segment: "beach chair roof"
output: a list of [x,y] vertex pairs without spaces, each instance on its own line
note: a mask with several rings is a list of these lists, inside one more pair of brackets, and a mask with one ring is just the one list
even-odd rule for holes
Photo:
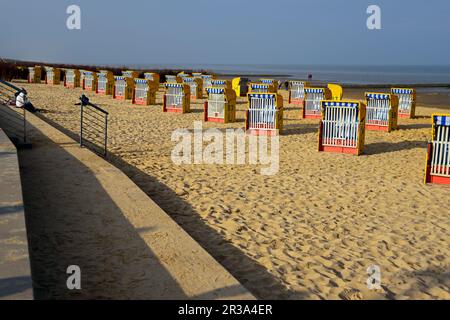
[[328,107],[346,107],[355,108],[360,106],[360,104],[359,102],[343,101],[338,101],[340,102],[334,101],[323,101],[322,104],[323,106]]
[[212,79],[211,82],[213,84],[222,85],[226,84],[227,80],[219,79]]
[[184,77],[183,80],[185,82],[195,82],[196,80],[196,78],[192,77]]
[[248,97],[252,98],[265,99],[272,99],[277,98],[277,94],[275,93],[248,93]]
[[270,84],[256,83],[252,83],[251,86],[254,89],[262,89],[267,88],[271,85]]
[[168,87],[179,87],[177,88],[182,87],[185,85],[182,83],[165,83],[165,86]]
[[323,93],[325,92],[325,88],[315,88],[309,87],[304,89],[306,93]]
[[391,91],[393,94],[412,94],[416,91],[414,89],[410,88],[392,88]]
[[389,100],[391,99],[391,95],[390,94],[378,93],[366,93],[366,97],[367,99],[384,100]]
[[437,115],[433,116],[433,119],[434,125],[441,126],[450,126],[450,114],[448,115]]

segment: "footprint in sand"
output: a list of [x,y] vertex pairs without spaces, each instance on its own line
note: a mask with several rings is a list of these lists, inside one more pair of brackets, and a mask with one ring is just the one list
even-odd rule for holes
[[340,298],[344,300],[362,300],[363,298],[363,296],[361,292],[357,289],[351,288],[346,288],[348,289],[344,289],[339,295]]

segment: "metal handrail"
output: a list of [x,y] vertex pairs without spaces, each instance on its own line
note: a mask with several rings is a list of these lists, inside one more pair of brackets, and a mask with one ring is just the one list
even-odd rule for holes
[[[88,147],[92,145],[98,147],[103,147],[103,152],[99,152],[95,149],[92,151],[99,153],[105,157],[107,156],[107,146],[108,124],[108,117],[109,113],[96,105],[91,103],[88,97],[83,94],[80,98],[80,103],[76,103],[75,105],[80,105],[80,147]],[[89,114],[90,110],[98,115],[103,115],[105,119],[100,119],[93,116]],[[88,117],[94,118],[99,121],[103,121],[103,123],[96,122]],[[98,130],[100,126],[104,130]],[[96,132],[91,131],[95,130]],[[96,126],[92,125],[95,124]]]
[[12,89],[14,89],[17,93],[17,91],[21,91],[22,89],[6,81],[0,79],[0,83],[5,85],[11,88]]

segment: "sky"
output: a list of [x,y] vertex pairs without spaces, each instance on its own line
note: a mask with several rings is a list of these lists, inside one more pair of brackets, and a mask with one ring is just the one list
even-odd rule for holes
[[[236,0],[115,0],[0,0],[0,57],[58,63],[118,65],[165,65],[169,66],[213,64],[328,65],[450,65],[450,1],[443,0]],[[66,27],[67,7],[74,4],[81,8],[81,30],[70,30]],[[369,30],[365,24],[369,15],[366,11],[369,5],[378,5],[381,9],[381,30]]]

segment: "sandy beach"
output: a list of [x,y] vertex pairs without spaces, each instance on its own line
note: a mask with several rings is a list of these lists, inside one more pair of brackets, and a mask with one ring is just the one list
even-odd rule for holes
[[[287,105],[287,91],[280,91],[285,99],[285,132],[280,137],[280,170],[274,177],[259,174],[259,165],[175,165],[170,158],[175,142],[171,141],[172,130],[183,128],[192,129],[194,122],[203,120],[203,99],[191,104],[192,113],[182,115],[162,112],[162,92],[158,92],[156,106],[137,106],[128,101],[120,101],[90,92],[84,92],[95,103],[109,112],[109,160],[127,175],[205,249],[255,296],[262,299],[450,299],[450,247],[450,188],[446,186],[424,185],[423,181],[427,142],[431,134],[430,115],[435,112],[450,112],[449,94],[418,93],[417,119],[399,119],[400,130],[389,133],[367,131],[364,156],[356,156],[317,152],[318,120],[300,119],[299,107]],[[79,107],[74,106],[83,91],[79,88],[67,89],[62,86],[20,83],[35,106],[43,111],[40,115],[76,139],[79,132]],[[203,128],[244,128],[246,98],[238,98],[237,122],[231,124],[203,123]],[[373,291],[366,288],[367,268],[372,264],[380,266],[382,289]],[[364,88],[344,90],[344,98],[363,99]]]

